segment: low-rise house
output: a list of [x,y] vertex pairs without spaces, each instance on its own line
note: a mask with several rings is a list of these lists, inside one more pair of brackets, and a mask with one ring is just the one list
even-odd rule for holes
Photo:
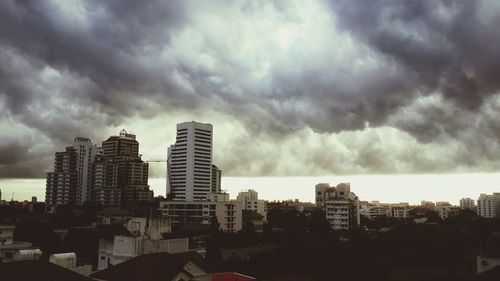
[[88,276],[92,273],[92,265],[89,264],[77,266],[77,257],[75,253],[71,252],[72,253],[62,253],[54,254],[50,255],[49,260],[49,262],[65,268],[75,272],[83,275]]
[[183,281],[193,280],[210,281],[210,272],[203,258],[195,252],[186,252],[177,254],[161,253],[149,254],[141,255],[111,267],[101,271],[91,274],[91,277],[97,280],[110,281]]
[[165,239],[170,231],[170,225],[165,218],[132,218],[123,226],[118,224],[104,225],[99,226],[101,231],[99,237],[98,260],[98,270],[102,270],[143,254],[159,253],[163,252],[170,253],[188,252],[189,248],[189,238],[185,237],[181,238]]
[[42,251],[38,248],[34,247],[33,248],[31,242],[14,241],[14,235],[13,235],[15,228],[14,226],[6,225],[0,225],[0,263],[11,262],[15,262],[29,260],[38,260],[42,255]]
[[45,261],[20,261],[22,262],[6,263],[0,263],[0,279],[8,281],[12,280],[17,281],[50,280],[51,281],[96,281],[85,276],[49,262]]

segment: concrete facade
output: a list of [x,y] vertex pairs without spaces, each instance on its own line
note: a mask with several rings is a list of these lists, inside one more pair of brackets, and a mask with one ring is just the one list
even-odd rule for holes
[[77,195],[78,185],[78,172],[77,168],[78,164],[78,155],[74,147],[70,146],[63,152],[55,152],[54,168],[53,172],[48,172],[46,178],[46,192],[45,201],[47,205],[76,205],[78,201]]
[[489,218],[495,218],[499,216],[500,210],[500,193],[493,193],[492,195],[482,194],[480,194],[480,196],[477,201],[477,214],[482,217]]
[[116,236],[112,239],[102,238],[99,239],[98,259],[98,270],[102,270],[130,259],[143,254],[158,253],[162,252],[173,253],[187,252],[188,250],[189,238],[169,239],[161,240],[151,239],[144,237]]
[[0,262],[15,262],[29,260],[36,260],[40,259],[42,255],[42,251],[40,249],[32,247],[32,244],[28,242],[14,241],[14,233],[15,227],[10,225],[0,225]]
[[179,225],[183,226],[190,225],[210,225],[212,216],[215,216],[220,225],[220,229],[225,232],[237,232],[242,230],[242,202],[235,200],[229,200],[229,195],[225,193],[221,193],[219,194],[208,194],[208,201],[194,201],[190,202],[172,201],[161,201],[159,210],[164,217],[168,218],[173,225]]
[[258,195],[257,191],[253,190],[250,189],[250,190],[239,192],[237,199],[238,201],[242,202],[242,206],[243,210],[249,210],[254,211],[261,215],[266,219],[267,218],[267,214],[265,208],[265,201],[260,199],[258,199]]
[[207,194],[211,192],[212,186],[212,157],[213,135],[213,128],[211,124],[199,123],[194,121],[177,124],[177,132],[175,144],[170,146],[168,150],[167,181],[167,192],[173,200],[190,201],[201,201],[206,200]]
[[332,229],[337,230],[347,230],[360,225],[360,215],[359,200],[357,196],[350,191],[350,183],[339,183],[336,187],[332,187],[328,184],[323,183],[315,186],[316,204],[320,207],[325,210],[327,219]]
[[78,156],[77,163],[78,180],[77,189],[77,205],[83,205],[87,201],[91,201],[92,181],[92,169],[95,156],[98,149],[94,146],[89,138],[78,137],[73,141],[73,146]]

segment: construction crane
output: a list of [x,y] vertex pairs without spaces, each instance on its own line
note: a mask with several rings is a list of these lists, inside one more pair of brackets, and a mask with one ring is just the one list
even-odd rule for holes
[[166,193],[166,197],[168,201],[169,200],[173,199],[174,189],[171,185],[170,164],[170,159],[171,155],[169,155],[167,160],[159,160],[155,159],[146,161],[145,162],[149,164],[150,162],[153,163],[167,163],[167,178],[169,186],[169,190],[167,195]]

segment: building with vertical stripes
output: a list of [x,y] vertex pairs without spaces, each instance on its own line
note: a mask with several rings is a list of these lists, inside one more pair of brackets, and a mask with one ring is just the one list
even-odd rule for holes
[[207,194],[211,192],[212,186],[212,157],[213,129],[211,124],[205,123],[199,123],[194,121],[177,124],[177,132],[175,144],[170,146],[168,150],[168,163],[167,167],[168,171],[167,186],[167,192],[172,200],[191,201],[203,201],[207,199]]

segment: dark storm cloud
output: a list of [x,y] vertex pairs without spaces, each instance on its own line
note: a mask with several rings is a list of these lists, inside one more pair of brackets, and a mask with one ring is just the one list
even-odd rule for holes
[[[436,148],[449,140],[458,142],[457,147],[476,146],[478,155],[460,163],[465,167],[496,163],[489,155],[499,151],[486,144],[499,135],[495,96],[500,90],[500,57],[499,8],[494,1],[330,1],[323,4],[294,2],[259,3],[252,1],[239,3],[174,1],[0,1],[0,106],[3,125],[14,136],[31,140],[15,148],[10,140],[0,139],[0,147],[13,147],[1,151],[0,176],[39,176],[49,169],[53,152],[64,149],[75,136],[88,136],[98,141],[106,137],[103,132],[128,120],[144,120],[144,124],[160,115],[170,116],[179,110],[201,116],[213,110],[224,113],[224,120],[243,126],[246,133],[224,132],[232,141],[222,160],[228,174],[283,175],[304,171],[310,174],[342,172],[413,172],[454,169],[456,159],[452,153],[444,163],[423,155],[412,160],[407,151],[418,151],[420,143],[412,143],[412,138]],[[392,126],[411,135],[395,134],[392,140],[403,142],[394,158],[388,157],[394,145],[370,130]],[[259,147],[251,148],[252,139],[259,139]],[[471,135],[485,136],[480,144]],[[343,139],[333,144],[330,137]],[[280,142],[286,142],[285,147],[275,148]],[[306,156],[303,166],[297,165]],[[348,138],[342,132],[351,132]]]
[[[487,97],[500,91],[500,65],[496,62],[500,61],[500,32],[498,28],[500,21],[500,13],[498,5],[493,1],[394,1],[390,0],[372,1],[340,1],[332,1],[331,5],[342,27],[374,49],[383,54],[403,67],[408,73],[414,73],[411,88],[419,90],[420,94],[426,95],[438,92],[443,94],[450,101],[458,103],[465,110],[476,111]],[[429,126],[446,120],[429,118]],[[395,91],[387,91],[386,96],[391,97]]]
[[4,143],[0,144],[0,154],[1,156],[0,161],[0,165],[5,165],[14,164],[18,162],[26,159],[28,147],[15,143]]

